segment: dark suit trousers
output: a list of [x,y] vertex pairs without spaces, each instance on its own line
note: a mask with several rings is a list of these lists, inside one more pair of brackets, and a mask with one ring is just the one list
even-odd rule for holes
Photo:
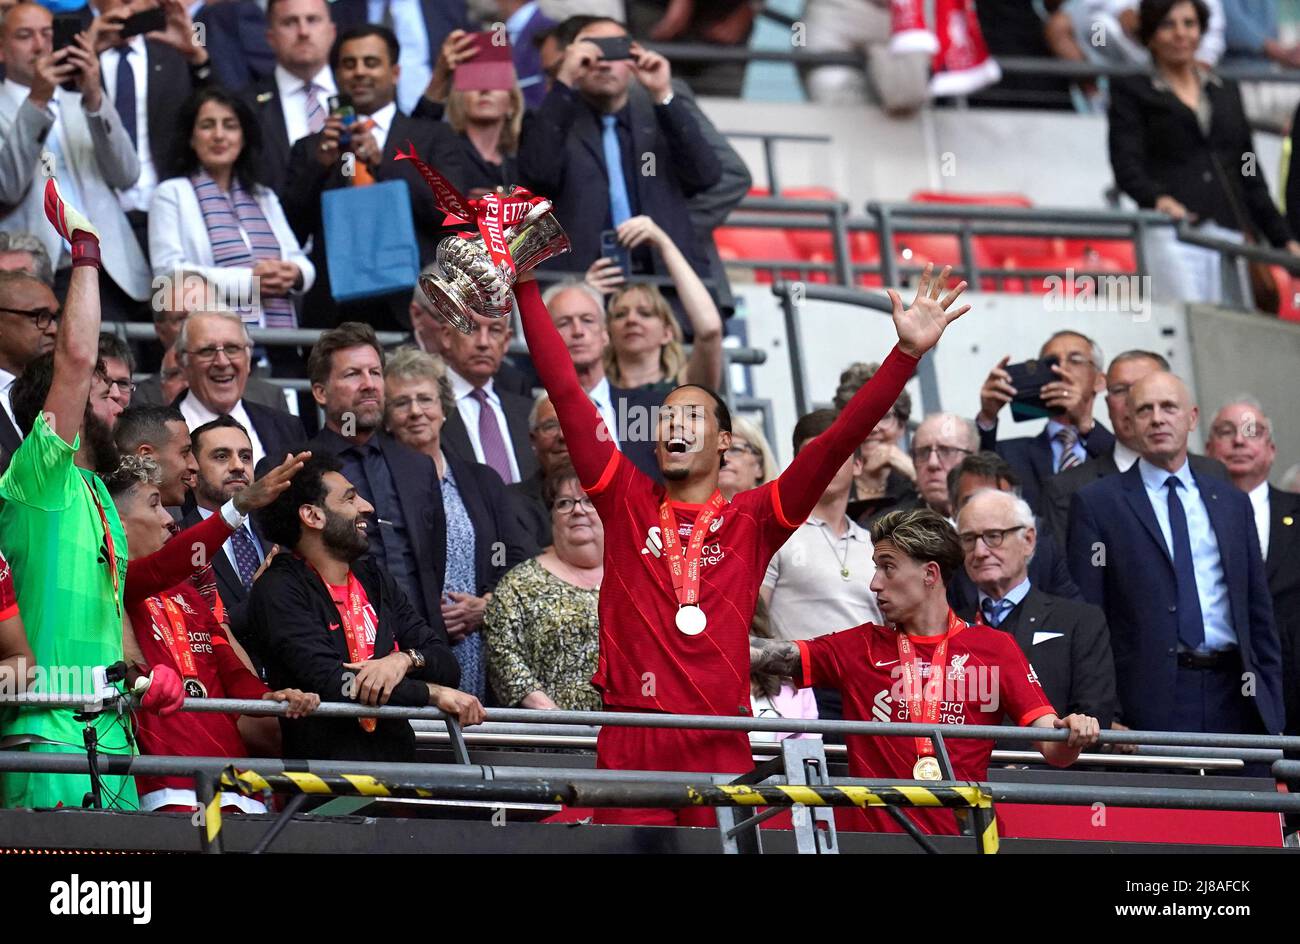
[[[1266,734],[1261,719],[1248,698],[1242,694],[1243,681],[1241,666],[1217,669],[1198,669],[1178,667],[1176,681],[1176,730],[1240,734]],[[1249,777],[1270,777],[1270,766],[1265,763],[1246,763],[1239,773]]]

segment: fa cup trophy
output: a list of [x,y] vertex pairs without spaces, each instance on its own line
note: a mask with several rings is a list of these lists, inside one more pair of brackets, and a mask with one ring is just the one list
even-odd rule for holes
[[467,335],[474,331],[474,313],[494,319],[508,317],[513,308],[512,289],[518,274],[570,249],[570,241],[553,214],[550,201],[515,186],[507,196],[491,193],[473,201],[463,198],[440,173],[417,158],[412,150],[410,155],[398,153],[398,159],[411,160],[433,189],[439,207],[448,214],[448,223],[465,222],[476,224],[478,233],[459,233],[443,238],[437,247],[436,258],[444,277],[420,275],[419,286],[442,318]]

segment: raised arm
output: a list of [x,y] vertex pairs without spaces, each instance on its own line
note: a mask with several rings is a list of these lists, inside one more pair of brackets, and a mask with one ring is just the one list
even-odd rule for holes
[[937,343],[946,327],[970,309],[968,305],[948,311],[966,287],[964,280],[944,295],[950,267],[945,267],[937,278],[932,278],[932,267],[928,263],[920,278],[916,297],[911,308],[904,310],[900,297],[891,289],[888,293],[893,303],[893,318],[899,341],[870,380],[859,389],[829,429],[804,447],[777,481],[778,497],[786,520],[796,523],[804,521],[829,484],[835,473],[892,407],[913,373],[920,358]]
[[750,665],[752,671],[775,674],[787,678],[801,678],[803,673],[801,656],[799,647],[793,642],[782,640],[772,640],[762,639],[751,636],[749,641],[750,649]]
[[556,410],[574,466],[585,488],[594,487],[604,475],[617,451],[613,438],[590,399],[582,388],[566,345],[554,326],[536,283],[528,273],[515,286],[526,342],[535,367]]

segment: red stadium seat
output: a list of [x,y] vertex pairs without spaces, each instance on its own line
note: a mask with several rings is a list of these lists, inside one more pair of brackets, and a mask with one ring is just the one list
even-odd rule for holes
[[[1088,258],[1099,257],[1119,265],[1119,271],[1136,272],[1136,252],[1132,241],[1123,240],[1065,239],[1063,248],[1066,255]],[[1089,267],[1097,267],[1091,263]]]
[[1300,306],[1298,296],[1300,292],[1300,278],[1293,277],[1286,270],[1279,266],[1271,267],[1278,289],[1280,302],[1278,313],[1279,319],[1285,321],[1300,322]]
[[[1111,272],[1120,273],[1124,271],[1116,262],[1093,255],[1089,256],[1062,254],[1012,256],[1005,259],[1002,267],[1006,269],[1034,269],[1051,270],[1058,273],[1063,277],[1070,273],[1097,272]],[[1010,277],[1002,280],[1002,291],[1016,293],[1043,294],[1050,288],[1043,284],[1044,276]]]
[[[1044,255],[1063,251],[1062,241],[1056,238],[1024,236],[993,236],[986,235],[973,237],[976,254],[992,260],[995,267],[1000,267],[1007,256]],[[911,202],[931,204],[947,204],[967,206],[996,206],[1022,208],[1032,208],[1032,203],[1025,195],[1012,193],[1000,194],[968,194],[933,191],[917,191],[910,196]]]
[[1000,194],[968,194],[938,191],[915,191],[909,197],[910,202],[925,203],[1000,206],[1008,206],[1028,208],[1032,207],[1032,202],[1025,195],[1012,193]]
[[[718,227],[714,232],[714,240],[723,261],[740,260],[787,260],[794,261],[802,258],[791,241],[786,230],[771,228]],[[770,270],[755,270],[755,281],[768,284],[773,280]],[[782,278],[796,279],[800,276],[793,270],[782,270]],[[825,277],[808,281],[829,281]]]

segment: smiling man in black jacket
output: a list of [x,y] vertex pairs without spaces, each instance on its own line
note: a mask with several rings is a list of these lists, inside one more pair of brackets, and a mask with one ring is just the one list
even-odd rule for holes
[[[262,652],[268,677],[320,695],[323,701],[439,708],[469,725],[484,720],[479,700],[455,689],[460,671],[443,631],[431,628],[417,613],[394,579],[367,555],[372,508],[341,473],[338,460],[328,455],[317,455],[308,460],[289,488],[258,515],[259,524],[269,539],[294,553],[277,555],[251,592],[248,622]],[[391,761],[414,761],[415,735],[408,721],[347,718],[282,720],[285,757]]]

